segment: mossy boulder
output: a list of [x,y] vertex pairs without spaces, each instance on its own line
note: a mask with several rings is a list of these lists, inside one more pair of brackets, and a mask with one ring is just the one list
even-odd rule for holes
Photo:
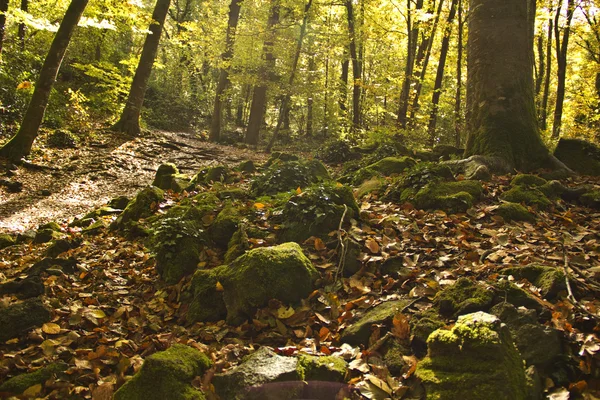
[[263,167],[268,168],[274,164],[280,163],[284,162],[283,163],[291,161],[299,161],[300,159],[298,156],[291,154],[283,152],[272,152],[270,157],[267,161]]
[[186,316],[187,322],[192,323],[201,321],[204,322],[218,321],[226,318],[227,310],[223,298],[223,293],[219,286],[220,283],[219,278],[226,270],[228,266],[222,266],[208,270],[198,270],[194,273],[189,290],[191,295],[191,301]]
[[225,263],[230,263],[240,256],[244,254],[249,248],[249,237],[247,233],[247,227],[243,223],[239,225],[238,231],[234,232],[231,238],[228,243],[226,252],[224,258]]
[[47,229],[40,229],[37,231],[33,240],[33,243],[39,244],[40,243],[47,243],[54,240],[58,240],[62,239],[66,237],[66,235],[57,230],[51,229],[45,228]]
[[50,312],[43,304],[39,298],[33,298],[14,303],[2,309],[0,313],[0,341],[5,341],[9,339],[14,338],[34,327],[38,327],[45,323],[50,321],[51,316]]
[[227,204],[219,213],[212,224],[209,231],[213,242],[222,248],[226,248],[233,235],[238,228],[241,218],[240,211],[231,204]]
[[192,381],[195,377],[200,376],[211,366],[211,362],[206,355],[194,348],[174,343],[168,350],[156,353],[148,357],[137,374],[117,391],[114,396],[114,400],[161,400],[165,399],[182,400],[205,400],[204,394],[192,385]]
[[359,214],[358,206],[350,189],[346,186],[336,183],[325,182],[311,186],[299,194],[292,196],[283,208],[281,237],[282,241],[291,241],[302,242],[312,236],[324,236],[339,227],[340,221],[346,209],[345,220],[347,221],[351,218],[357,218]]
[[581,174],[597,176],[600,175],[600,148],[592,143],[577,139],[561,138],[553,154],[561,161],[571,169]]
[[61,226],[56,222],[52,221],[45,224],[40,225],[38,228],[38,230],[43,230],[47,229],[52,230],[57,232],[61,232]]
[[118,209],[122,210],[126,208],[130,200],[127,196],[122,195],[114,198],[109,201],[108,206],[114,209]]
[[0,234],[0,249],[4,249],[5,248],[16,244],[16,238],[8,234]]
[[426,399],[431,400],[459,399],[468,400],[494,399],[499,400],[528,400],[528,391],[523,363],[518,351],[514,345],[509,331],[496,316],[480,312],[461,316],[451,330],[437,330],[431,334],[428,340],[428,354],[417,366],[415,374],[423,382],[426,392]]
[[416,161],[414,159],[404,156],[406,157],[386,157],[370,165],[355,172],[349,180],[354,184],[357,185],[373,177],[380,176],[388,176],[397,175],[402,173],[416,165]]
[[492,305],[494,293],[485,287],[467,278],[463,277],[457,280],[454,285],[452,285],[439,292],[434,299],[434,303],[442,315],[456,317],[477,311],[487,311]]
[[431,308],[429,309],[414,315],[410,322],[412,341],[411,339],[411,344],[417,355],[425,355],[427,339],[436,330],[446,326],[446,324],[439,314],[436,308]]
[[461,181],[432,183],[427,185],[422,189],[418,191],[414,197],[414,204],[417,208],[426,209],[440,209],[452,213],[457,213],[464,212],[473,205],[475,201],[481,198],[483,191],[482,184],[478,181],[465,180]]
[[564,273],[561,269],[553,267],[536,264],[531,264],[524,266],[515,266],[501,269],[500,273],[504,275],[511,275],[518,280],[525,279],[535,286],[540,289],[540,294],[546,298],[555,298],[559,292],[566,290],[566,285]]
[[207,167],[200,170],[191,180],[190,185],[192,186],[204,184],[209,184],[219,182],[226,182],[228,177],[229,172],[229,168],[224,165],[216,165],[218,166]]
[[153,186],[150,186],[140,191],[135,198],[131,200],[123,211],[111,225],[111,228],[116,229],[122,228],[131,222],[136,222],[143,218],[146,218],[152,215],[156,209],[158,204],[164,199],[164,194],[163,190]]
[[360,199],[370,194],[375,193],[379,193],[383,192],[386,187],[386,183],[384,179],[375,177],[370,179],[366,180],[360,185],[356,191],[356,198]]
[[510,222],[514,221],[518,222],[522,221],[531,223],[535,222],[535,215],[528,211],[525,207],[518,203],[513,203],[510,202],[501,204],[496,210],[496,213],[502,217],[506,222]]
[[399,376],[408,371],[410,367],[405,360],[405,356],[412,354],[412,351],[399,343],[397,339],[393,337],[389,337],[385,342],[380,350],[383,354],[383,361],[389,372],[394,376]]
[[171,190],[176,193],[181,193],[189,186],[190,182],[188,177],[179,173],[179,171],[175,165],[171,163],[167,163],[159,166],[156,173],[152,185],[164,190]]
[[299,188],[303,189],[312,184],[321,181],[329,179],[326,169],[319,161],[315,160],[310,162],[296,161],[278,162],[274,163],[261,174],[252,182],[251,189],[256,196],[273,195],[281,192],[285,192]]
[[547,182],[547,180],[543,178],[536,175],[530,174],[517,174],[512,178],[511,182],[511,186],[537,187],[544,186]]
[[297,243],[285,243],[278,246],[258,248],[249,251],[232,262],[227,268],[220,271],[217,278],[224,288],[223,297],[227,310],[227,323],[237,324],[253,316],[257,308],[265,306],[272,299],[278,299],[285,303],[296,303],[307,296],[313,289],[313,283],[319,274]]
[[344,258],[343,263],[343,276],[349,277],[355,274],[361,269],[362,263],[360,259],[361,249],[361,245],[356,241],[350,238],[346,238],[344,241],[345,250],[343,254]]
[[439,160],[449,160],[453,158],[462,158],[465,150],[451,145],[440,144],[433,147],[431,153]]
[[452,171],[447,165],[436,163],[423,162],[417,164],[406,172],[403,176],[397,179],[388,187],[383,196],[383,200],[397,202],[411,201],[416,193],[428,184],[433,184],[441,182],[445,182],[454,181],[454,177]]
[[501,200],[514,203],[523,203],[529,206],[534,206],[542,210],[549,208],[553,203],[547,198],[545,194],[538,189],[534,188],[530,188],[523,186],[513,186],[512,188],[504,192],[500,197]]
[[346,327],[341,336],[339,341],[357,346],[362,344],[367,346],[371,333],[371,328],[373,324],[385,324],[389,325],[395,315],[402,312],[406,306],[410,305],[410,300],[398,300],[396,301],[390,301],[379,304],[368,311],[360,318]]
[[492,285],[495,293],[493,304],[504,303],[509,303],[517,307],[523,307],[540,311],[543,307],[535,296],[531,293],[518,286],[514,283],[504,279],[497,282]]
[[56,362],[58,363],[53,363],[45,367],[40,368],[32,372],[20,374],[5,381],[0,387],[0,392],[6,393],[21,394],[29,388],[37,384],[43,384],[52,377],[64,371],[68,368],[68,365],[62,362]]
[[326,163],[333,164],[338,164],[346,162],[356,158],[360,156],[352,148],[349,142],[345,140],[336,140],[328,143],[317,151],[315,156],[320,160]]
[[298,374],[301,380],[308,381],[320,381],[343,382],[348,370],[348,365],[344,359],[336,356],[324,356],[320,357],[302,354],[298,357],[297,366]]
[[244,161],[243,161],[238,165],[236,169],[241,172],[246,174],[253,173],[256,171],[256,167],[254,162],[251,160],[246,160]]
[[593,190],[584,194],[579,198],[579,202],[583,205],[590,208],[595,209],[600,209],[600,190]]
[[221,200],[246,200],[250,197],[250,193],[246,190],[240,188],[233,187],[229,188],[223,188],[217,191],[217,197]]

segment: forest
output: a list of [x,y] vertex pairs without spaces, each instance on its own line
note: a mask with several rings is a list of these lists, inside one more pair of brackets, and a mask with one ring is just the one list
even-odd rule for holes
[[0,398],[124,400],[363,399],[487,400],[600,399],[600,8],[589,0],[0,0]]

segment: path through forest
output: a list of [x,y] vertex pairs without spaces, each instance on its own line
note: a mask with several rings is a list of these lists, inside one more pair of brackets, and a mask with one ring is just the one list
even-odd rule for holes
[[82,214],[118,195],[132,196],[143,187],[151,183],[157,168],[163,162],[174,162],[184,174],[194,175],[202,166],[221,164],[233,165],[245,159],[260,161],[266,158],[265,154],[249,149],[244,149],[205,142],[197,134],[151,131],[140,137],[132,139],[110,133],[75,149],[56,149],[44,148],[37,152],[28,166],[14,167],[5,165],[1,168],[8,173],[2,179],[23,183],[22,191],[11,194],[5,186],[0,187],[0,232],[20,232],[30,229],[36,229],[39,224],[51,221],[65,221]]

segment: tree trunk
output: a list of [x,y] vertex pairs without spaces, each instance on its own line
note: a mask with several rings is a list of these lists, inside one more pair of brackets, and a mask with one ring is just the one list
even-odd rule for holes
[[463,7],[462,0],[458,0],[458,32],[457,55],[456,77],[457,83],[455,98],[454,120],[455,132],[455,146],[459,149],[461,144],[462,122],[461,112],[462,102],[462,74],[463,52],[463,36],[464,30]]
[[352,63],[353,75],[353,108],[352,129],[354,130],[360,128],[360,117],[361,113],[360,106],[360,102],[361,88],[360,83],[362,75],[362,64],[358,54],[357,35],[355,24],[356,24],[354,13],[353,0],[346,0],[345,4],[347,12],[347,16],[348,30],[350,38],[349,49]]
[[500,158],[512,167],[522,170],[531,170],[544,165],[549,158],[548,150],[544,146],[540,138],[535,111],[533,73],[533,44],[530,40],[530,32],[528,12],[529,2],[521,0],[470,0],[470,14],[468,20],[469,32],[467,46],[468,77],[467,82],[467,123],[468,135],[465,156],[478,155]]
[[223,64],[220,69],[219,78],[216,91],[210,130],[209,139],[212,141],[219,141],[221,134],[222,112],[223,95],[229,84],[229,64],[233,55],[233,48],[235,40],[235,34],[238,24],[241,6],[240,0],[232,0],[229,6],[228,25],[226,35],[226,45],[225,50],[222,55],[222,60]]
[[9,0],[0,0],[0,55],[1,53],[3,48],[3,44],[5,32],[6,24],[6,14],[8,10],[9,2]]
[[34,141],[37,136],[47,105],[52,87],[55,81],[63,59],[73,33],[89,0],[72,0],[56,33],[42,67],[31,99],[19,130],[15,136],[0,149],[0,156],[6,157],[12,160],[17,161],[30,153]]
[[568,0],[567,5],[567,19],[564,28],[562,43],[561,41],[558,23],[561,11],[561,7],[560,3],[556,14],[554,26],[556,43],[557,67],[557,76],[558,80],[557,84],[556,101],[553,124],[552,134],[552,138],[556,139],[560,138],[562,117],[565,93],[567,60],[567,54],[571,23],[575,9],[574,0]]
[[340,95],[338,103],[341,113],[345,114],[347,110],[347,104],[346,106],[347,98],[347,92],[349,73],[349,66],[350,60],[346,57],[341,64],[340,87]]
[[553,21],[551,17],[548,22],[548,33],[546,47],[546,68],[544,76],[544,85],[541,104],[540,109],[540,129],[546,131],[548,127],[547,124],[548,109],[548,105],[550,86],[552,63],[552,49],[553,27]]
[[[26,49],[25,48],[26,25],[23,22],[19,24],[18,29],[18,36],[22,52]],[[22,11],[27,12],[28,12],[28,1],[30,0],[21,0],[21,5],[20,7]]]
[[255,87],[252,99],[252,103],[250,109],[250,115],[245,138],[246,143],[253,145],[258,145],[260,130],[263,123],[266,111],[267,91],[267,83],[270,79],[276,62],[273,52],[273,48],[275,37],[275,26],[279,23],[280,9],[279,1],[275,0],[271,6],[267,23],[266,32],[267,37],[265,38],[263,46],[263,52],[265,61],[265,65],[261,69],[261,84]]
[[450,37],[452,29],[452,24],[456,14],[456,8],[458,0],[452,0],[451,5],[444,32],[441,48],[433,94],[432,99],[432,110],[431,112],[428,126],[429,140],[430,145],[433,146],[435,139],[436,128],[440,97],[441,97],[444,72],[449,46]]
[[125,107],[119,120],[111,129],[122,132],[132,136],[139,135],[141,131],[139,122],[142,106],[144,101],[145,93],[157,52],[163,28],[169,8],[171,0],[157,0],[152,17],[152,23],[149,28],[151,33],[146,36],[141,55],[132,83],[127,101]]
[[536,70],[535,89],[535,93],[536,97],[541,93],[542,85],[543,80],[544,82],[545,64],[545,58],[546,56],[544,50],[543,36],[540,34],[537,39],[538,68]]

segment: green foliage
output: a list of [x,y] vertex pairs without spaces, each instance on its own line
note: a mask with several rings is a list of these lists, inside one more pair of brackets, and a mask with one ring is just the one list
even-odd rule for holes
[[316,152],[316,158],[324,162],[333,164],[340,163],[356,158],[357,154],[353,150],[349,142],[345,140],[336,140],[329,143],[324,147],[320,149]]

